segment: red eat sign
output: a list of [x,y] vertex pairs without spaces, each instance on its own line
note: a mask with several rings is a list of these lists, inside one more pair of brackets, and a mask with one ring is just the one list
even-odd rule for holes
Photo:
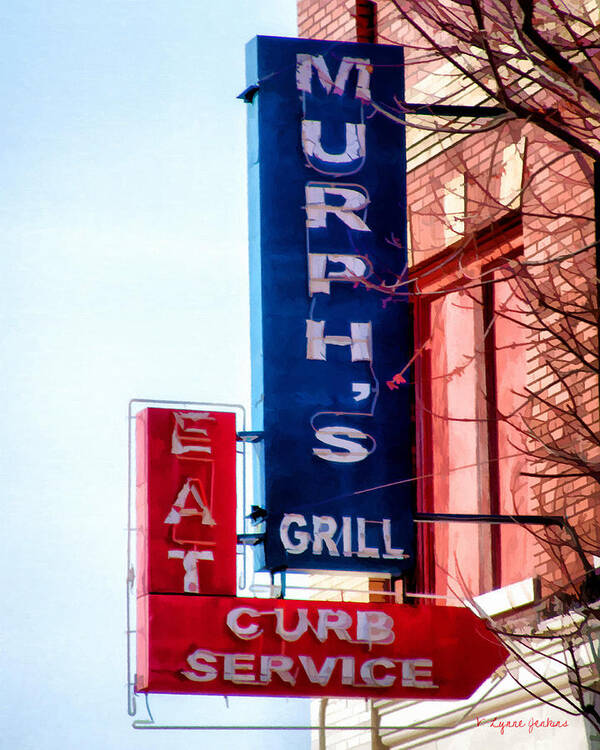
[[366,697],[383,698],[459,699],[468,697],[507,658],[507,651],[481,620],[466,608],[280,600],[208,596],[149,595],[138,599],[138,645],[137,688],[138,692],[229,695]]
[[138,564],[138,596],[150,593],[193,593],[234,595],[236,590],[236,453],[235,415],[231,413],[172,410],[149,407],[136,416]]

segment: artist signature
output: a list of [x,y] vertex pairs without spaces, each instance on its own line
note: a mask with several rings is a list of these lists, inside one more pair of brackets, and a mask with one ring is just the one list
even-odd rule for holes
[[564,728],[568,727],[568,720],[559,721],[548,718],[542,720],[531,718],[529,720],[523,719],[500,719],[495,717],[492,719],[483,719],[477,718],[477,727],[485,727],[499,730],[502,736],[506,730],[527,728],[530,735],[537,729],[558,728]]

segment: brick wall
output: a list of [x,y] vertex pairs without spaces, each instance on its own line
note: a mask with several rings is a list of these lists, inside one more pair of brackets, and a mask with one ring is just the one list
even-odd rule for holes
[[329,39],[341,41],[356,41],[354,12],[355,6],[355,0],[298,0],[298,31],[300,36],[321,39]]
[[[593,197],[588,177],[589,165],[562,154],[546,135],[528,126],[518,130],[514,126],[499,130],[494,136],[473,136],[411,171],[408,182],[414,276],[453,252],[462,264],[446,264],[443,273],[419,281],[421,291],[434,291],[461,280],[465,284],[478,275],[478,262],[490,262],[483,244],[460,251],[460,245],[486,227],[498,225],[508,213],[498,197],[501,179],[505,168],[500,157],[507,147],[526,139],[520,237],[503,249],[508,250],[522,243],[525,260],[540,263],[550,257],[567,256],[574,250],[593,243]],[[591,463],[599,453],[592,433],[598,429],[598,398],[597,375],[589,370],[566,378],[561,374],[578,366],[576,358],[556,360],[561,337],[573,350],[579,350],[593,366],[597,340],[595,325],[583,321],[570,326],[560,313],[546,312],[533,326],[529,337],[523,386],[540,395],[514,420],[537,437],[527,442],[525,471],[543,474],[572,473],[573,466],[546,459],[545,444]],[[569,517],[587,549],[598,546],[598,524],[595,512],[598,485],[588,477],[565,477],[553,481],[546,476],[530,479],[531,507],[517,511]],[[572,303],[584,319],[592,320],[596,302],[592,252],[583,253],[568,261],[529,267],[533,282],[548,295],[548,305]],[[563,587],[572,592],[569,582],[584,573],[578,556],[568,546],[568,538],[562,531],[536,531],[534,574],[541,577],[543,595]],[[464,236],[454,236],[454,244],[446,250],[448,220],[443,211],[445,188],[460,174],[466,175]]]
[[[560,145],[532,126],[510,123],[491,133],[462,138],[408,128],[409,166],[408,199],[412,245],[412,258],[416,274],[424,266],[446,258],[467,239],[487,230],[488,237],[498,232],[502,222],[511,212],[520,215],[520,237],[510,240],[512,250],[522,243],[525,260],[537,262],[568,253],[593,241],[593,199],[590,183],[590,163],[562,153]],[[567,382],[576,395],[574,405],[570,405],[564,380],[559,383],[548,362],[548,333],[532,331],[527,352],[524,386],[540,392],[542,399],[534,400],[523,425],[540,438],[531,440],[528,449],[544,456],[540,441],[550,441],[590,462],[599,456],[593,439],[586,439],[586,429],[598,430],[598,397],[597,376],[590,372],[579,374]],[[555,479],[532,477],[528,488],[534,505],[541,514],[567,515],[584,540],[598,544],[598,525],[594,511],[597,495],[596,483],[584,476]],[[298,0],[298,26],[300,36],[355,41],[354,0]],[[582,571],[577,556],[563,546],[564,534],[550,531],[548,535],[538,534],[535,540],[535,573],[543,578],[544,594],[565,585]],[[576,304],[589,292],[595,306],[595,289],[590,290],[589,280],[595,277],[593,256],[583,253],[557,270],[556,264],[530,266],[530,272],[540,285],[547,284],[549,269],[554,269],[554,292]],[[435,87],[457,87],[448,70],[434,76],[423,64],[413,64],[416,53],[406,49],[407,101],[424,101],[434,99]],[[404,27],[390,1],[378,0],[378,40],[388,43],[404,43],[415,40],[410,30]],[[470,249],[468,270],[457,263],[446,266],[446,273],[421,282],[421,289],[433,284],[437,288],[478,272],[477,244]],[[507,201],[506,185],[511,166],[507,153],[518,159],[522,153],[523,191]],[[565,332],[594,352],[598,342],[594,326],[584,322]],[[569,466],[528,458],[531,473],[568,472]],[[463,199],[464,210],[462,224],[445,215],[446,207]],[[477,91],[466,89],[457,94],[459,101],[472,103],[482,101]],[[556,318],[547,318],[548,327],[557,326]],[[456,188],[464,176],[464,194]],[[464,260],[465,256],[460,250],[455,257]],[[558,546],[547,541],[562,542]]]

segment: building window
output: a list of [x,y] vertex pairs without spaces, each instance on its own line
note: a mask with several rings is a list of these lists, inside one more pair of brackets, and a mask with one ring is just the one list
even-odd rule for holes
[[[439,513],[524,514],[533,512],[527,478],[522,476],[526,461],[523,417],[527,408],[526,369],[527,318],[519,301],[518,289],[506,263],[505,248],[515,255],[514,243],[501,236],[487,240],[484,251],[460,252],[460,262],[447,264],[442,275],[422,274],[428,284],[419,283],[420,293],[416,306],[416,344],[420,353],[416,363],[417,458],[419,479],[419,510]],[[445,596],[483,593],[518,581],[534,573],[533,535],[521,526],[474,523],[440,523],[421,525],[419,536],[419,589]],[[416,269],[413,275],[418,278],[423,269]]]

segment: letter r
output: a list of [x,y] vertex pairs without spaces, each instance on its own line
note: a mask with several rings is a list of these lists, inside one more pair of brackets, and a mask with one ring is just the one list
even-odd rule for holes
[[[371,231],[359,213],[365,213],[370,201],[367,191],[358,185],[350,185],[338,183],[315,183],[308,183],[305,188],[306,200],[306,225],[308,229],[327,228],[327,213],[334,215],[351,229],[359,231]],[[341,206],[327,201],[327,196],[333,196],[344,199]]]

